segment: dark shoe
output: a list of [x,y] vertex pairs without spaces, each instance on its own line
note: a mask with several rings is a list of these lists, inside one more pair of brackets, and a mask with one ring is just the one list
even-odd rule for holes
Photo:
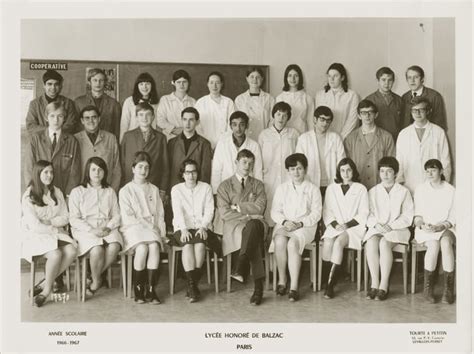
[[276,293],[278,296],[282,296],[286,295],[287,291],[286,285],[278,284],[277,286]]
[[324,293],[324,297],[327,299],[332,299],[334,296],[334,292],[333,285],[329,283],[328,283]]
[[192,272],[192,276],[194,283],[194,292],[197,298],[200,298],[201,294],[199,289],[198,286],[200,280],[202,275],[202,269],[200,268],[195,268]]
[[189,298],[189,302],[193,303],[198,301],[198,298],[195,291],[195,286],[193,276],[194,271],[189,271],[184,274],[186,274],[187,282],[187,294]]
[[146,302],[147,302],[154,305],[160,304],[161,302],[156,293],[154,290],[154,286],[150,285],[148,286],[147,287],[145,297]]
[[89,284],[86,288],[86,294],[89,298],[90,297],[94,296],[96,292],[98,289],[93,290],[93,288],[92,290]]
[[257,305],[257,306],[261,304],[263,296],[263,292],[255,290],[250,299],[250,304],[253,305]]
[[377,293],[377,289],[375,288],[370,288],[367,292],[366,299],[372,300],[376,297]]
[[377,292],[376,297],[375,295],[375,300],[382,301],[386,300],[388,295],[388,292],[384,290],[380,289]]
[[34,302],[37,307],[42,307],[46,300],[46,297],[44,295],[40,294],[39,294],[34,298]]
[[435,271],[431,272],[425,269],[424,272],[424,290],[423,295],[426,300],[430,303],[435,303],[434,290],[434,272]]
[[442,303],[451,304],[454,302],[454,271],[450,272],[445,271],[444,274],[444,289],[442,299]]
[[332,264],[329,274],[327,286],[324,295],[325,298],[330,299],[334,297],[334,287],[337,283],[340,271],[340,265],[334,263],[330,263]]
[[231,274],[231,278],[238,281],[238,282],[243,283],[244,283],[244,279],[243,276],[237,273],[233,273],[235,274]]
[[[43,281],[34,286],[33,291],[33,297],[34,297],[40,294],[43,290],[43,288],[38,284],[41,284],[44,280]],[[31,297],[31,290],[28,291],[28,296]]]
[[65,292],[65,285],[63,280],[63,276],[61,273],[55,280],[54,284],[53,285],[53,293],[61,293]]
[[290,290],[288,297],[290,302],[294,302],[299,300],[299,295],[298,291],[292,290]]
[[135,302],[141,304],[145,303],[145,295],[146,280],[147,273],[146,275],[146,270],[142,270],[140,271],[134,270],[135,285],[134,288]]

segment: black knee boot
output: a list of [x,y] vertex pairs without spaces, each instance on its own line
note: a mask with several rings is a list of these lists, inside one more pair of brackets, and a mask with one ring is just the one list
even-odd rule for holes
[[187,280],[187,297],[189,297],[189,301],[192,303],[197,301],[199,299],[198,298],[195,292],[194,272],[194,270],[190,271],[185,272]]
[[340,269],[340,265],[333,263],[331,263],[331,268],[329,274],[327,286],[324,295],[324,297],[330,299],[334,297],[334,287],[337,283],[339,275]]
[[322,261],[321,280],[322,289],[323,288],[327,288],[327,284],[331,267],[331,262],[329,261]]
[[160,304],[161,302],[157,295],[156,294],[155,288],[158,283],[158,278],[159,270],[157,269],[149,269],[147,270],[148,278],[148,283],[146,287],[146,291],[145,300],[150,303],[153,304]]
[[250,303],[253,305],[260,305],[262,301],[263,295],[263,282],[264,278],[254,279],[254,292],[251,297],[250,299]]
[[424,291],[423,295],[426,300],[430,303],[435,303],[434,290],[434,280],[435,272],[433,271],[429,271],[425,269],[424,272]]
[[193,272],[194,290],[195,295],[199,298],[201,294],[199,289],[198,286],[200,280],[202,276],[202,268],[196,268],[191,272]]
[[145,297],[146,275],[146,270],[144,270],[138,271],[134,269],[134,275],[135,283],[134,288],[135,302],[137,302],[141,304],[145,303]]
[[443,303],[452,304],[454,301],[454,271],[450,272],[445,271],[444,274],[444,289],[443,293],[442,300]]

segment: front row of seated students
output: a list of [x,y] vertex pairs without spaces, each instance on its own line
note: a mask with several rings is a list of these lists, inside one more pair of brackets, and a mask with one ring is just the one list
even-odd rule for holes
[[[102,274],[112,264],[120,250],[124,252],[134,251],[135,302],[159,304],[157,289],[160,255],[165,243],[184,247],[182,260],[187,279],[189,302],[195,302],[201,297],[198,285],[205,254],[205,245],[222,256],[239,252],[232,279],[244,281],[251,267],[255,286],[250,302],[255,305],[262,303],[264,272],[263,256],[268,226],[263,216],[267,202],[263,183],[250,175],[256,158],[251,151],[243,149],[236,156],[236,173],[222,182],[217,191],[217,210],[223,222],[222,254],[218,238],[212,231],[212,216],[214,212],[214,201],[210,184],[199,181],[198,164],[192,160],[183,161],[180,174],[184,181],[172,187],[172,196],[174,236],[167,240],[163,205],[158,188],[148,181],[151,159],[147,153],[140,151],[135,154],[131,166],[133,177],[119,192],[119,204],[114,190],[107,183],[108,166],[100,157],[92,157],[87,161],[82,184],[74,188],[69,197],[69,212],[61,190],[53,185],[54,170],[51,162],[40,160],[33,165],[32,179],[22,198],[23,228],[22,257],[30,261],[38,255],[46,258],[44,286],[34,288],[35,304],[41,307],[51,292],[55,278],[67,268],[77,256],[90,255],[92,281],[86,291],[90,297],[102,286]],[[444,180],[442,163],[434,158],[424,164],[427,180],[416,189],[414,203],[408,189],[395,181],[400,166],[394,157],[384,157],[377,163],[381,181],[368,192],[358,181],[359,174],[353,161],[346,157],[338,163],[335,182],[328,186],[323,210],[319,189],[305,178],[308,164],[306,156],[297,152],[287,157],[284,163],[291,179],[277,187],[272,205],[271,215],[274,223],[270,252],[274,252],[279,276],[277,294],[284,295],[288,290],[285,267],[290,270],[289,301],[299,300],[298,283],[302,252],[305,246],[313,241],[316,225],[322,214],[326,229],[323,238],[323,280],[326,298],[334,298],[344,247],[359,249],[365,244],[371,279],[367,299],[385,300],[389,292],[389,279],[393,260],[392,249],[396,244],[409,244],[410,228],[414,219],[415,242],[426,246],[425,264],[424,297],[433,304],[434,273],[440,249],[445,276],[442,303],[454,303],[455,188]],[[72,239],[65,230],[69,222],[71,226]]]

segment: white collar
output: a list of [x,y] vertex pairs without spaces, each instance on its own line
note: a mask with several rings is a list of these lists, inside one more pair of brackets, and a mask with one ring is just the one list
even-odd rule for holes
[[413,98],[413,94],[416,93],[417,98],[418,97],[422,95],[424,88],[424,86],[420,86],[422,87],[416,91],[411,91],[411,93]]
[[361,131],[363,135],[365,135],[370,134],[375,132],[376,128],[375,124],[374,126],[371,130],[367,131],[364,131],[362,127],[361,125]]
[[244,179],[244,184],[246,184],[248,177],[249,176],[245,177],[241,176],[237,173],[235,175],[239,182],[241,182],[242,178]]
[[54,131],[48,127],[48,134],[49,136],[51,141],[53,141],[54,137],[53,135],[56,134],[56,140],[59,141],[59,138],[61,134],[61,129],[60,129],[56,131]]

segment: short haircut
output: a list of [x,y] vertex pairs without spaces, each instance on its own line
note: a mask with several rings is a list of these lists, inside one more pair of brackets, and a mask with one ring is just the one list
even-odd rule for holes
[[288,75],[291,70],[293,70],[297,72],[299,77],[298,86],[297,84],[297,89],[300,90],[304,88],[304,82],[302,70],[297,64],[289,64],[285,70],[284,75],[284,84],[283,91],[289,91]]
[[264,81],[265,77],[262,69],[258,67],[250,67],[246,72],[246,77],[248,77],[251,73],[256,72],[261,76]]
[[383,167],[388,167],[393,169],[396,175],[399,171],[399,163],[395,157],[389,156],[385,156],[380,159],[378,163],[378,170],[381,171],[379,170]]
[[99,117],[100,115],[99,109],[96,106],[92,105],[86,105],[80,112],[80,118],[83,118],[84,113],[90,111],[94,111]]
[[183,177],[182,176],[184,173],[187,165],[193,165],[196,167],[197,173],[197,179],[199,182],[200,176],[200,172],[198,163],[195,160],[191,159],[185,159],[181,164],[180,169],[178,175],[179,178],[184,181]]
[[190,82],[191,80],[189,73],[186,71],[181,69],[176,71],[175,71],[172,76],[172,80],[173,82],[179,80],[177,79],[183,78]]
[[314,117],[318,118],[318,117],[322,115],[330,117],[332,120],[333,118],[333,113],[331,109],[329,107],[325,106],[319,106],[315,109],[314,113]]
[[307,158],[304,154],[300,153],[296,153],[289,155],[285,160],[285,167],[287,170],[291,167],[296,167],[298,162],[302,165],[306,172],[308,166],[308,162]]
[[49,113],[53,112],[60,109],[64,111],[64,113],[66,113],[66,109],[64,103],[61,101],[53,101],[46,105],[45,110],[46,115],[49,115]]
[[157,104],[159,100],[159,98],[157,92],[155,80],[153,78],[148,72],[144,72],[144,73],[139,74],[134,84],[132,96],[133,102],[136,106],[139,103],[142,98],[142,96],[139,90],[138,85],[143,82],[149,82],[151,85],[151,89],[148,102],[151,104]]
[[193,113],[195,116],[196,121],[197,121],[201,118],[200,117],[199,113],[197,109],[193,107],[187,107],[183,109],[181,113],[181,118],[183,117],[185,113]]
[[243,158],[247,158],[252,159],[255,161],[255,156],[251,151],[247,149],[243,149],[238,152],[236,159],[238,161]]
[[151,168],[151,158],[149,154],[147,152],[143,151],[139,151],[135,153],[133,162],[132,163],[132,167],[135,167],[139,162],[143,162],[144,161],[148,163]]
[[336,173],[335,180],[334,178],[335,183],[343,183],[343,179],[341,176],[340,171],[341,167],[345,165],[349,165],[353,171],[352,182],[360,182],[360,176],[356,165],[352,159],[347,157],[342,159],[341,159],[338,164],[336,169]]
[[149,103],[145,102],[141,102],[136,105],[135,110],[136,114],[141,111],[151,111],[154,116],[154,109]]
[[[338,71],[343,78],[341,84],[342,87],[345,92],[349,91],[348,90],[348,79],[347,72],[343,64],[339,63],[332,63],[327,70],[326,74],[328,74],[330,70],[334,70]],[[327,83],[324,87],[325,92],[329,92],[330,87],[329,83]]]
[[388,67],[381,67],[381,68],[377,70],[376,75],[377,80],[379,80],[380,79],[382,75],[386,74],[392,76],[393,80],[395,80],[395,74],[392,69],[391,69]]
[[229,118],[229,125],[231,125],[233,120],[241,118],[243,120],[247,127],[248,127],[249,122],[249,118],[247,114],[245,112],[241,111],[236,111],[232,113]]
[[102,188],[106,188],[109,186],[107,182],[108,174],[108,170],[106,162],[101,158],[97,156],[93,156],[87,160],[85,167],[83,181],[81,185],[86,188],[89,183],[90,183],[90,168],[92,164],[94,164],[101,168],[104,172],[104,175],[102,180],[101,181],[101,186]]
[[286,112],[288,116],[288,121],[291,117],[291,113],[292,114],[291,110],[291,106],[287,103],[283,101],[279,101],[281,102],[277,102],[273,107],[271,113],[273,118],[278,111],[282,112]]
[[213,76],[218,76],[223,86],[224,84],[224,77],[222,73],[218,71],[214,71],[210,73],[209,74],[207,78],[207,82],[209,82],[210,77]]
[[411,66],[410,66],[406,71],[405,75],[407,76],[408,71],[415,71],[420,75],[421,79],[424,79],[425,74],[423,69],[419,66],[415,65]]
[[[444,170],[443,169],[443,166],[441,162],[437,159],[430,159],[425,162],[424,167],[425,171],[430,168],[434,168],[439,170],[440,171]],[[441,180],[443,181],[447,180],[446,179],[443,173],[441,173]]]
[[63,80],[63,78],[61,74],[60,74],[55,70],[47,70],[43,75],[42,79],[44,84],[49,80],[54,80],[59,81],[60,84],[62,84]]
[[376,105],[371,101],[366,99],[365,99],[361,101],[360,101],[357,107],[357,111],[360,115],[360,110],[364,108],[372,108],[376,114],[377,112],[378,114],[378,109]]
[[431,105],[430,101],[426,98],[424,97],[418,96],[413,98],[412,97],[411,103],[411,107],[412,107],[419,104],[424,103],[425,103],[426,108],[427,110],[431,110]]
[[102,74],[104,77],[105,81],[107,81],[107,76],[104,70],[99,68],[93,68],[88,71],[87,77],[87,81],[90,82],[91,78],[96,75],[98,74]]

